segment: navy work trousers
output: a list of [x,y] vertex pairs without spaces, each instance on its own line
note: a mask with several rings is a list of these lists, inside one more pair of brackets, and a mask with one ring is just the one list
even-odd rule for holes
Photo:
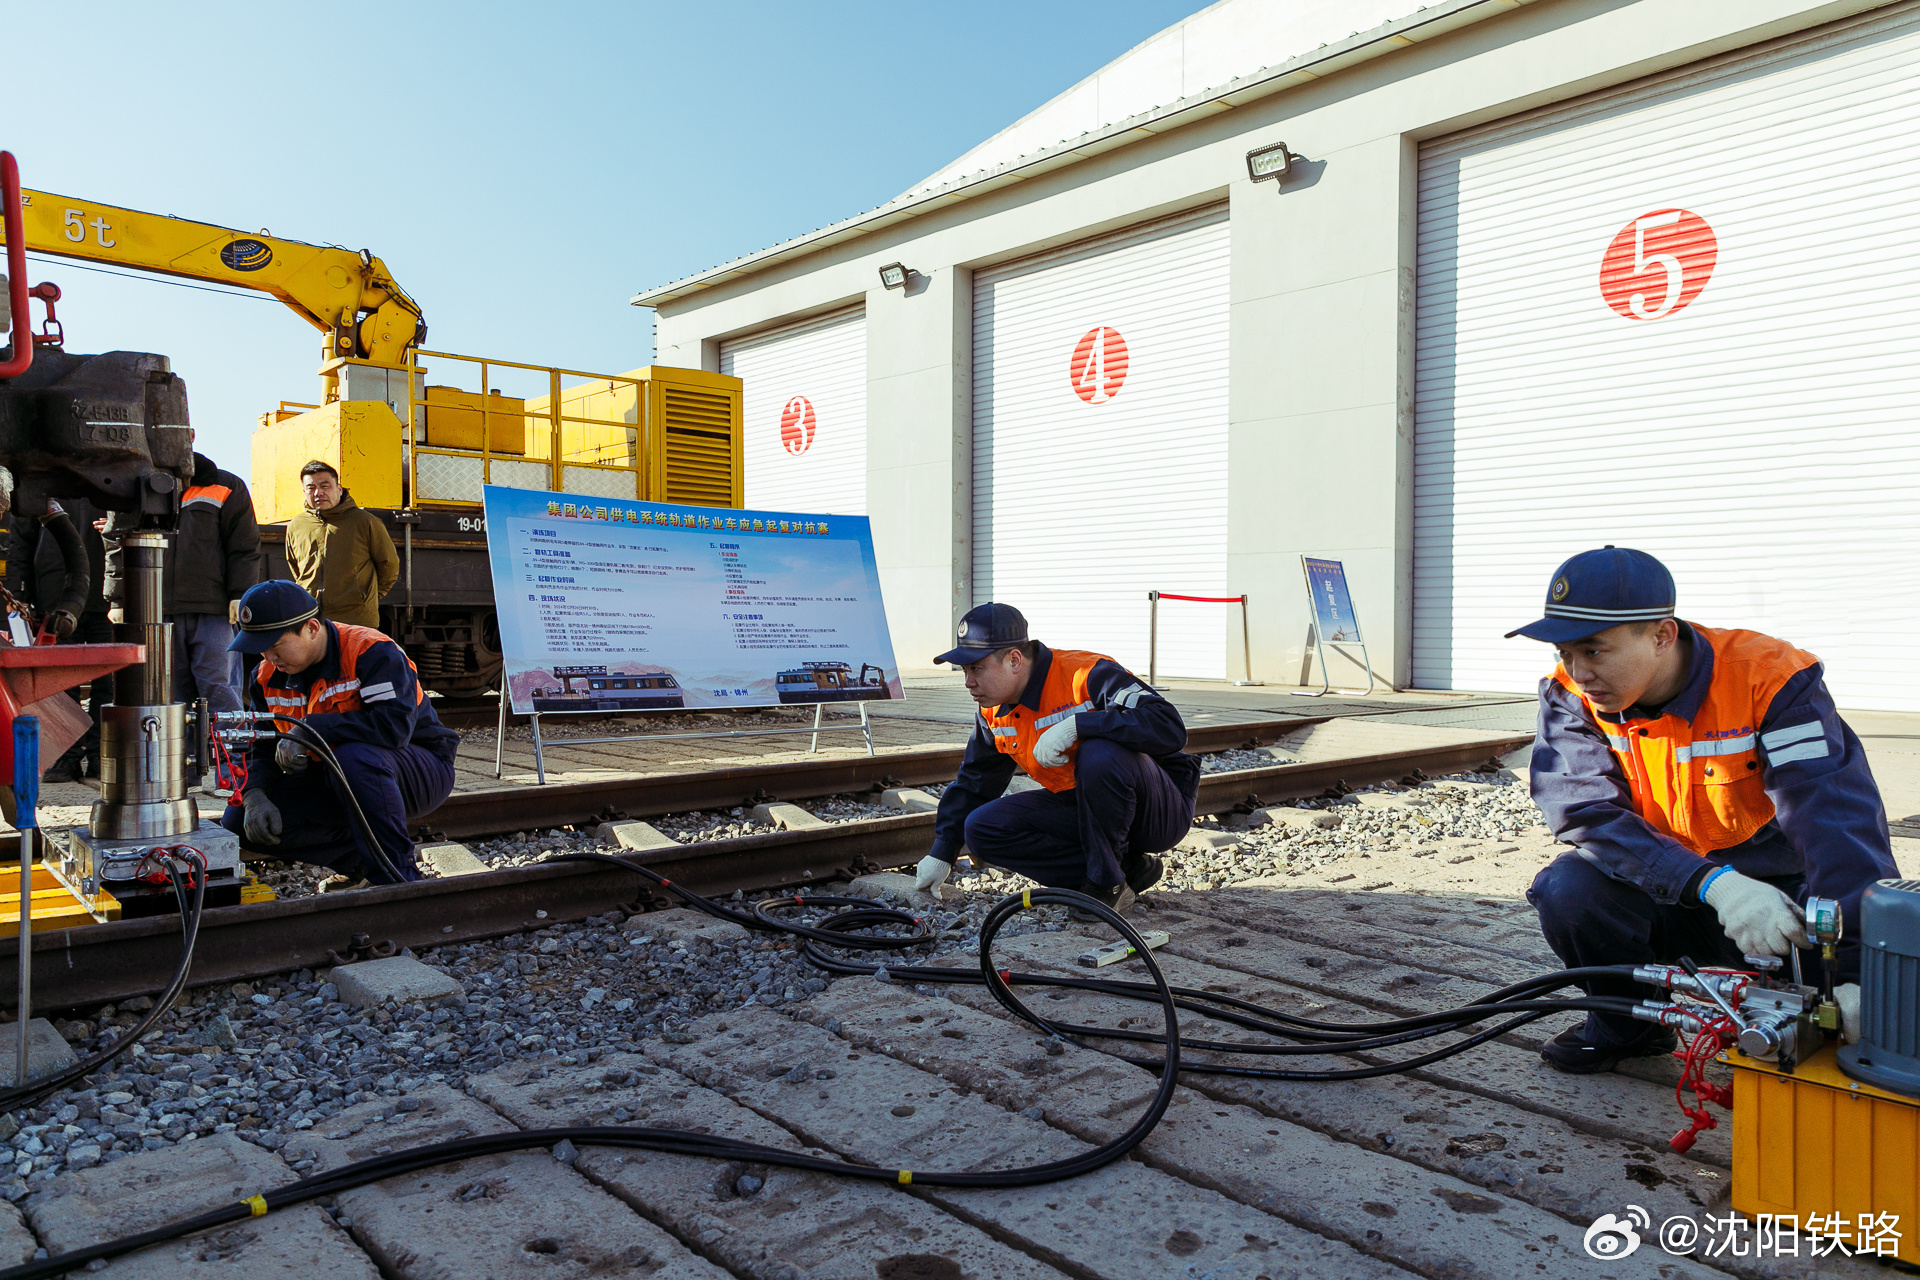
[[1101,739],[1082,739],[1075,755],[1075,788],[1060,793],[1036,790],[1002,796],[977,808],[965,821],[965,844],[972,854],[990,864],[1028,877],[1047,887],[1076,889],[1087,882],[1110,888],[1124,880],[1123,864],[1144,854],[1168,850],[1188,833],[1194,814],[1193,803],[1149,756]]
[[[1594,965],[1674,963],[1685,955],[1704,967],[1745,967],[1741,952],[1722,929],[1716,912],[1709,906],[1660,905],[1638,886],[1612,878],[1576,852],[1563,853],[1539,872],[1526,894],[1540,918],[1544,938],[1567,969]],[[1589,1012],[1586,1033],[1590,1042],[1609,1046],[1634,1041],[1654,1032],[1652,1025],[1629,1017]],[[1626,979],[1593,979],[1580,984],[1590,995],[1665,1000],[1653,987]],[[1766,879],[1797,902],[1803,898],[1803,875]]]
[[[420,880],[407,824],[433,811],[450,795],[454,784],[454,767],[425,748],[412,745],[397,749],[347,742],[333,748],[342,770],[386,858],[405,880]],[[346,795],[330,769],[316,757],[302,772],[288,774],[269,763],[258,778],[248,780],[250,789],[256,780],[283,814],[281,843],[251,850],[263,855],[314,863],[378,884],[395,882],[366,851]],[[236,803],[224,811],[222,825],[244,836],[244,809]]]
[[227,650],[235,634],[225,615],[206,614],[168,614],[164,620],[174,626],[174,700],[190,705],[197,698],[206,698],[212,712],[241,710],[241,700],[233,674],[235,656]]

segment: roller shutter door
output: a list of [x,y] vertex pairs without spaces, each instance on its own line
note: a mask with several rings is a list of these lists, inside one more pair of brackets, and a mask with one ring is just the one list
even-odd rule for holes
[[744,503],[749,508],[866,515],[866,333],[863,306],[721,343],[720,372],[743,380]]
[[[1221,206],[976,273],[974,291],[972,526],[974,600],[1011,602],[1027,614],[1034,636],[1058,647],[1103,651],[1144,674],[1148,665],[1148,590],[1223,595],[1226,582],[1229,268],[1227,211]],[[1161,609],[1158,671],[1162,676],[1219,677],[1225,675],[1225,606],[1166,604]]]
[[1920,605],[1913,583],[1920,530],[1920,240],[1913,231],[1920,190],[1920,14],[1907,4],[1424,145],[1420,158],[1414,681],[1424,687],[1529,691],[1550,663],[1544,646],[1501,634],[1539,615],[1551,570],[1567,554],[1610,543],[1649,550],[1675,571],[1682,617],[1705,624],[1767,630],[1819,655],[1842,707],[1920,710],[1912,659]]

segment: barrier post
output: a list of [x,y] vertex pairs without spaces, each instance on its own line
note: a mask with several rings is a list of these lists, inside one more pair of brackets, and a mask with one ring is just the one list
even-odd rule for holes
[[1238,687],[1262,686],[1264,682],[1253,679],[1250,654],[1250,625],[1248,615],[1248,596],[1244,593],[1238,598],[1242,609],[1243,635],[1243,666],[1244,678],[1233,682]]
[[1149,687],[1158,689],[1157,672],[1157,616],[1159,592],[1150,590],[1147,595],[1150,603],[1149,670]]
[[1147,593],[1150,603],[1149,663],[1149,686],[1158,689],[1157,670],[1157,622],[1158,604],[1161,599],[1189,601],[1203,603],[1238,604],[1242,611],[1243,660],[1245,678],[1232,681],[1238,687],[1257,686],[1265,683],[1252,678],[1250,650],[1250,623],[1248,617],[1248,595],[1244,594],[1236,597],[1217,597],[1177,594],[1151,590]]

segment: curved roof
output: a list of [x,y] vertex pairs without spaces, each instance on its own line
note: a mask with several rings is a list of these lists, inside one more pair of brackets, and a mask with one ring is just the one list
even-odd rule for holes
[[1221,0],[1163,30],[902,193],[906,197],[1001,165],[1176,101],[1189,98],[1406,15],[1423,6],[1412,0]]

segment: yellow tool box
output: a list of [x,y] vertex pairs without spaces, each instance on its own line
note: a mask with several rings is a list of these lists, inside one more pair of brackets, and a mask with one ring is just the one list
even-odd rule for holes
[[[1850,1252],[1875,1254],[1897,1232],[1897,1259],[1920,1265],[1920,1099],[1867,1085],[1842,1073],[1836,1060],[1836,1044],[1830,1041],[1788,1075],[1775,1064],[1728,1049],[1718,1059],[1733,1068],[1733,1209],[1752,1217],[1793,1218],[1802,1232],[1812,1223],[1842,1224],[1849,1234],[1815,1229],[1815,1233],[1837,1235]],[[1863,1249],[1864,1232],[1879,1233]]]

